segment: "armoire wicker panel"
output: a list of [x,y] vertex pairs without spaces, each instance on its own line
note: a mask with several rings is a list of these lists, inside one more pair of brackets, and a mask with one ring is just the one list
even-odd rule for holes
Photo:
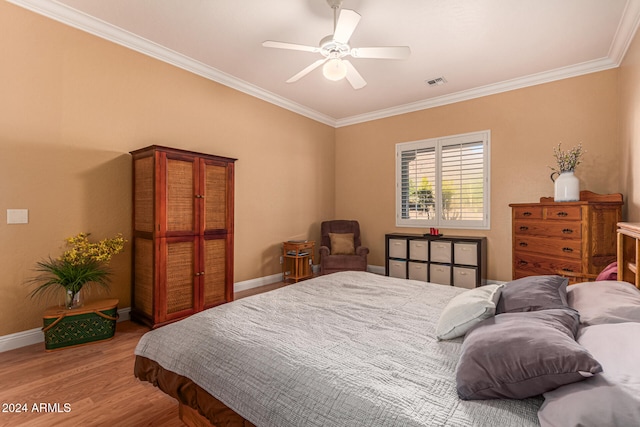
[[153,232],[154,228],[154,212],[153,208],[154,198],[153,190],[154,166],[153,157],[147,157],[134,160],[134,187],[135,191],[134,198],[134,229],[144,232]]
[[194,162],[187,160],[167,159],[167,200],[166,204],[167,226],[167,231],[195,231],[194,214]]
[[223,166],[205,164],[205,230],[225,229],[226,225],[227,208],[225,201],[227,197],[227,168]]
[[225,240],[221,239],[206,239],[204,242],[205,271],[204,278],[204,303],[205,307],[213,306],[225,301],[226,264],[226,259]]

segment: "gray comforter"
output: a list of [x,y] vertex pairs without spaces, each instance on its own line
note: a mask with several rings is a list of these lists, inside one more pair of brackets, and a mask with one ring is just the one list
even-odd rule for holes
[[458,398],[455,387],[455,371],[461,348],[462,339],[438,342],[435,338],[435,328],[441,311],[449,300],[464,289],[392,278],[361,272],[343,272],[317,278],[226,304],[145,334],[137,346],[135,353],[156,361],[165,368],[189,378],[243,417],[260,427],[315,426],[521,426],[538,425],[537,414],[542,399],[477,401],[463,401]]

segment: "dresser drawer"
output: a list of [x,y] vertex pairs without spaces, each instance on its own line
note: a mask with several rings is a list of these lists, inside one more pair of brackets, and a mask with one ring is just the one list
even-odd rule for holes
[[429,259],[429,242],[426,240],[410,240],[409,245],[409,259],[413,260],[428,261]]
[[407,271],[406,267],[407,265],[406,261],[402,260],[389,260],[389,276],[398,278],[407,279]]
[[581,273],[581,260],[579,259],[555,258],[515,251],[514,255],[514,271],[518,270],[530,273],[530,275],[539,275],[560,274],[564,271],[568,272]]
[[543,219],[542,212],[542,207],[538,206],[533,207],[517,207],[513,208],[514,219]]
[[581,221],[581,210],[580,206],[550,206],[544,208],[544,215],[546,219],[551,220],[574,220]]
[[408,278],[413,280],[426,281],[428,280],[428,264],[424,263],[412,262],[408,262]]
[[441,284],[446,285],[451,285],[451,266],[434,264],[430,264],[429,268],[430,270],[430,276],[429,281],[433,283]]
[[520,220],[514,222],[514,232],[516,237],[521,236],[537,236],[554,237],[566,239],[580,239],[582,234],[581,226],[581,222],[561,221],[530,221]]
[[451,263],[451,241],[436,240],[430,242],[430,260],[436,262]]
[[478,266],[478,244],[469,242],[454,242],[454,263],[457,264],[469,265]]
[[477,268],[457,267],[453,267],[453,285],[457,287],[461,287],[471,289],[476,287]]
[[389,239],[389,244],[388,252],[390,258],[398,258],[407,259],[407,240],[403,239]]
[[581,240],[571,239],[564,239],[524,236],[516,236],[514,243],[514,251],[519,252],[519,251],[536,253],[549,256],[581,259]]

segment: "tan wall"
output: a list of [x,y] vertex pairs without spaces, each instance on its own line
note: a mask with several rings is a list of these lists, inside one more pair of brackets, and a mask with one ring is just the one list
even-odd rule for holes
[[620,135],[621,147],[618,160],[620,172],[621,186],[626,189],[626,217],[629,221],[640,222],[640,32],[638,32],[628,50],[619,70],[620,87],[619,91],[620,97]]
[[[85,231],[100,239],[121,232],[130,239],[131,203],[131,151],[154,143],[240,159],[236,162],[236,227],[235,282],[279,273],[280,242],[293,238],[319,238],[319,221],[334,216],[334,129],[122,47],[50,20],[5,2],[0,2],[0,149],[0,336],[42,326],[41,316],[46,303],[30,301],[25,281],[31,278],[36,261],[60,254],[64,237]],[[120,307],[130,307],[130,245],[113,260],[112,296],[120,299]],[[29,225],[6,225],[6,209],[29,208]]]
[[417,228],[396,228],[395,223],[395,143],[491,129],[491,230],[477,231],[440,229],[447,235],[486,235],[488,239],[488,279],[511,280],[511,212],[508,204],[518,202],[537,202],[541,196],[554,196],[549,166],[554,165],[553,148],[561,141],[565,149],[581,143],[587,152],[584,163],[577,168],[576,175],[581,179],[581,189],[601,193],[622,192],[618,179],[617,69],[523,89],[337,129],[336,138],[336,213],[337,217],[359,219],[363,240],[371,250],[369,264],[384,266],[384,234],[391,232],[423,233],[428,230]]

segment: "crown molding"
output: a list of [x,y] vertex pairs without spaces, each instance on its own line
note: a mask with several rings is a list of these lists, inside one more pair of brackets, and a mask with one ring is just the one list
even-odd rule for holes
[[527,76],[454,93],[399,106],[341,119],[336,120],[335,127],[341,127],[413,112],[492,95],[564,79],[614,68],[619,66],[608,58],[597,60]]
[[618,67],[622,61],[640,23],[640,0],[628,0],[622,17],[607,57],[600,59],[519,78],[451,94],[341,119],[336,119],[275,94],[174,51],[58,2],[54,0],[6,0],[11,3],[65,24],[175,66],[244,93],[324,124],[337,128],[459,102],[568,78]]
[[609,51],[608,56],[610,58],[619,66],[623,59],[630,44],[634,37],[640,23],[640,0],[628,0],[620,22]]

